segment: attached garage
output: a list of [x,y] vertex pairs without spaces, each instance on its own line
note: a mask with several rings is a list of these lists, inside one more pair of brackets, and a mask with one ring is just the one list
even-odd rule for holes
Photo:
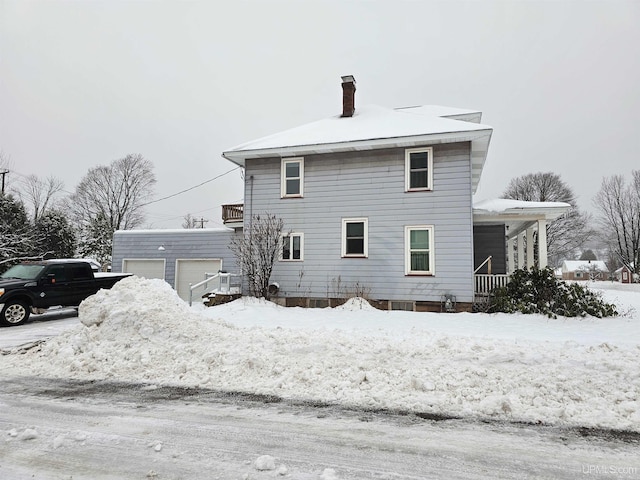
[[[216,274],[222,269],[222,259],[178,259],[176,262],[176,289],[179,296],[185,301],[189,301],[190,284],[196,284],[202,281],[206,278]],[[194,298],[196,298],[204,292],[204,287],[194,291]]]
[[[212,229],[133,230],[115,231],[113,240],[112,272],[129,272],[147,278],[159,278],[164,280],[175,289],[181,298],[188,302],[189,296],[189,284],[196,284],[204,280],[207,274],[216,274],[222,269],[236,275],[240,273],[236,258],[229,247],[231,240],[242,232],[227,228]],[[204,290],[194,292],[194,300],[199,299]]]
[[164,279],[165,277],[165,259],[123,259],[123,273],[131,273],[140,277]]

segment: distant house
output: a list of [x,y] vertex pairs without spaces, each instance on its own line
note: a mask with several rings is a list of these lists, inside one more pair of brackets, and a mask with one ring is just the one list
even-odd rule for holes
[[564,261],[562,265],[562,280],[607,280],[609,276],[609,270],[604,261],[590,260],[579,260],[577,261]]
[[621,283],[633,283],[633,273],[630,268],[625,265],[616,270],[614,273],[614,277]]
[[455,299],[459,309],[470,309],[475,297],[508,280],[508,274],[518,268],[547,265],[546,225],[571,207],[565,203],[525,202],[499,200],[472,202],[483,170],[493,129],[481,123],[480,111],[437,106],[423,106],[394,109],[377,106],[355,107],[355,79],[350,75],[342,78],[342,113],[228,149],[222,156],[245,169],[245,204],[232,206],[242,211],[242,229],[249,231],[253,214],[268,212],[285,220],[281,253],[271,277],[279,286],[278,301],[286,305],[324,306],[350,292],[365,295],[380,308],[420,310],[442,309],[443,299]]

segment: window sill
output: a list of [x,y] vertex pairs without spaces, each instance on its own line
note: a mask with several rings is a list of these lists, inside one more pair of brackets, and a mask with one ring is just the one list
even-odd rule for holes
[[366,259],[369,257],[366,255],[358,255],[353,254],[349,255],[342,255],[341,258],[355,258]]
[[299,195],[289,195],[281,196],[281,199],[301,198],[304,198],[303,195],[297,194]]
[[414,276],[428,277],[432,277],[436,275],[434,273],[418,272],[408,272],[410,273],[405,273],[405,276],[416,277]]
[[433,191],[433,188],[428,188],[428,187],[426,188],[417,188],[407,189],[406,188],[405,193],[420,192]]

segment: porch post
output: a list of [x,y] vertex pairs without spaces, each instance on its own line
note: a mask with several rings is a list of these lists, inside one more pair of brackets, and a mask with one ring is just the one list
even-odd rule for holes
[[531,268],[535,265],[534,260],[534,240],[533,235],[534,231],[531,227],[527,229],[526,234],[527,243],[526,248],[526,262],[527,268]]
[[546,221],[547,220],[543,218],[538,220],[538,254],[539,268],[542,269],[546,268],[548,264],[547,251]]
[[507,238],[507,262],[508,264],[507,273],[511,274],[515,271],[514,264],[514,239]]
[[518,269],[525,269],[526,267],[524,261],[525,257],[524,246],[524,232],[517,235],[517,245],[518,265]]

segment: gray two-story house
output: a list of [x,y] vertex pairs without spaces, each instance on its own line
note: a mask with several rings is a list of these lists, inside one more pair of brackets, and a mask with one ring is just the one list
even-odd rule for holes
[[[245,169],[245,182],[243,228],[248,232],[253,215],[269,212],[283,219],[285,226],[280,257],[274,268],[272,279],[277,285],[279,298],[285,304],[319,306],[331,304],[331,299],[362,294],[382,308],[428,310],[441,308],[447,298],[462,308],[470,308],[479,287],[485,290],[496,282],[482,286],[477,279],[480,274],[506,274],[516,267],[512,238],[519,238],[519,265],[524,267],[525,235],[529,236],[527,245],[541,245],[534,259],[533,248],[529,248],[528,265],[546,265],[545,222],[566,211],[566,204],[530,204],[514,202],[481,206],[474,211],[473,200],[487,155],[493,128],[481,123],[481,112],[434,106],[391,109],[377,106],[355,107],[355,79],[343,76],[342,114],[243,144],[225,151],[222,156]],[[537,242],[533,240],[533,230],[539,231]]]
[[224,229],[195,232],[182,230],[124,231],[114,234],[113,270],[166,279],[187,300],[191,286],[223,269],[240,277],[239,265],[227,246],[233,237],[250,232],[252,216],[267,213],[283,218],[285,225],[280,254],[272,273],[276,301],[286,305],[331,306],[351,296],[364,296],[381,309],[438,310],[451,305],[457,310],[470,309],[474,301],[495,286],[505,284],[515,268],[546,267],[546,224],[571,208],[568,204],[493,200],[473,203],[488,152],[492,128],[482,123],[479,111],[436,106],[424,106],[393,109],[376,106],[355,107],[355,80],[349,75],[342,82],[342,112],[337,115],[234,147],[225,151],[222,156],[245,169],[244,204],[222,205]]

